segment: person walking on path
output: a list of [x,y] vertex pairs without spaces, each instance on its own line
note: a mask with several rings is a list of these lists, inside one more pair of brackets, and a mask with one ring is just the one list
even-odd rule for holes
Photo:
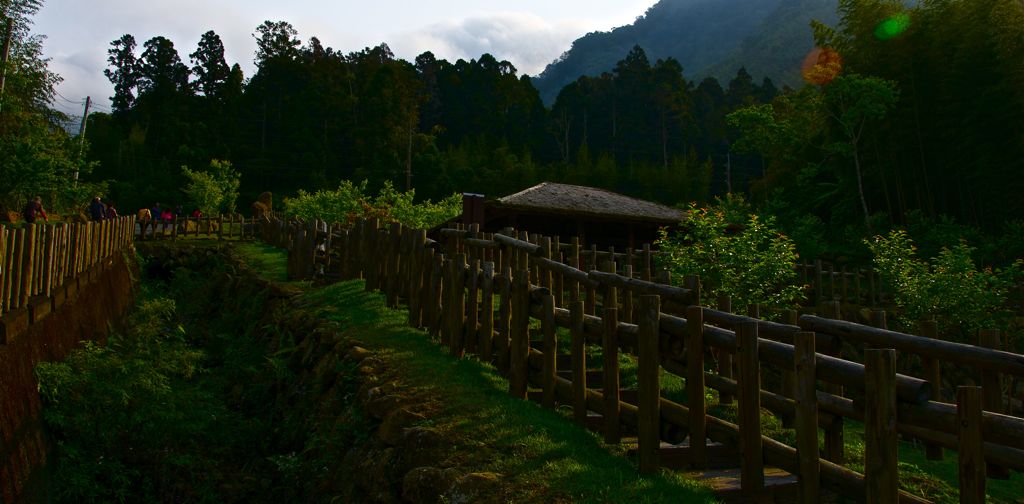
[[48,222],[48,218],[44,209],[41,203],[41,197],[37,196],[28,202],[23,212],[23,216],[27,224],[28,223],[35,223],[39,217]]
[[105,219],[115,219],[118,217],[118,213],[112,202],[107,202],[106,204]]
[[90,215],[93,221],[100,221],[104,219],[106,215],[106,210],[99,196],[95,196],[90,205]]

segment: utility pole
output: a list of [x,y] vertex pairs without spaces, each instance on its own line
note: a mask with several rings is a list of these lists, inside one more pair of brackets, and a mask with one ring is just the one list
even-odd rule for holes
[[[90,110],[91,102],[91,97],[87,96],[85,104],[84,112],[79,133],[80,145],[79,157],[81,158],[84,152],[85,135],[87,126],[87,122]],[[79,178],[79,172],[76,166],[74,173],[74,182],[76,186]]]
[[13,33],[13,18],[7,18],[5,23],[4,38],[2,49],[2,54],[0,54],[0,111],[2,111],[4,93],[7,67],[9,59],[10,50]]

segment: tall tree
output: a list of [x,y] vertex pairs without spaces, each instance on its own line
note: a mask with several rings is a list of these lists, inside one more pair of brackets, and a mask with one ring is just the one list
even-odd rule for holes
[[157,36],[145,42],[139,65],[139,86],[142,94],[151,94],[159,96],[165,96],[188,90],[189,86],[188,80],[190,72],[187,66],[183,64],[173,42],[163,36]]
[[299,54],[299,49],[301,42],[297,37],[297,31],[290,23],[283,21],[267,21],[258,26],[253,36],[257,42],[256,64],[261,67],[274,59],[295,59]]
[[202,35],[197,48],[190,56],[192,64],[192,73],[195,77],[195,88],[203,95],[209,98],[218,99],[222,98],[223,91],[231,72],[225,60],[224,53],[225,49],[221,37],[211,30]]
[[136,43],[135,39],[131,34],[126,34],[110,43],[111,47],[108,51],[108,63],[110,67],[104,70],[104,74],[114,86],[114,94],[112,98],[112,110],[116,113],[123,113],[130,109],[134,103],[136,98],[135,93],[139,83],[139,63],[135,55]]

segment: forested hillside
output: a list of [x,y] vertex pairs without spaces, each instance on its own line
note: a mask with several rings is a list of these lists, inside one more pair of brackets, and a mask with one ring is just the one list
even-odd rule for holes
[[[371,192],[389,181],[402,190],[410,183],[420,197],[439,198],[461,190],[501,196],[545,180],[598,186],[671,204],[703,202],[726,192],[745,193],[763,212],[773,214],[806,254],[867,254],[861,238],[899,224],[946,230],[939,241],[986,232],[1019,237],[1024,227],[1010,223],[1022,213],[1020,169],[1024,168],[1024,6],[1014,0],[948,1],[907,8],[898,0],[842,0],[835,26],[819,23],[805,32],[824,50],[804,68],[805,86],[788,91],[741,68],[727,80],[697,79],[675,58],[656,58],[637,45],[624,50],[609,71],[575,80],[561,90],[551,108],[545,108],[533,83],[510,64],[485,54],[476,60],[449,62],[424,53],[411,62],[395,58],[385,45],[348,53],[322,46],[314,36],[303,43],[288,22],[267,22],[257,28],[257,73],[247,78],[225,61],[219,36],[209,31],[187,65],[169,40],[157,36],[141,46],[128,34],[111,45],[109,76],[117,87],[113,115],[94,115],[89,125],[90,158],[100,164],[92,180],[110,180],[112,196],[127,205],[150,205],[154,199],[181,202],[181,166],[204,167],[213,159],[229,160],[241,174],[243,201],[267,189],[287,196],[298,190],[335,189],[342,180],[369,180]],[[770,47],[752,46],[748,50],[770,52]]]
[[545,103],[551,104],[562,87],[583,75],[594,77],[611,70],[626,52],[635,45],[641,46],[652,59],[673,58],[681,63],[689,76],[698,79],[710,76],[722,80],[730,77],[743,67],[759,78],[766,76],[779,83],[795,87],[800,85],[800,62],[814,45],[809,26],[812,19],[832,24],[836,18],[836,0],[661,0],[632,24],[616,28],[608,32],[592,32],[580,38],[556,61],[549,65],[534,81]]

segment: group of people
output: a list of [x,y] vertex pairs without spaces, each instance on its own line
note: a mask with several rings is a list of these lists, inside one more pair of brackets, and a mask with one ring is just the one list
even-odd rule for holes
[[[89,206],[89,215],[92,221],[99,221],[118,218],[118,213],[113,203],[109,202],[104,203],[99,196],[95,196]],[[23,210],[22,215],[26,223],[34,223],[40,218],[44,221],[48,221],[47,215],[42,205],[42,197],[36,196],[28,202]],[[139,220],[150,220],[173,221],[175,214],[168,209],[162,209],[158,201],[151,209],[144,208],[139,211],[137,216]],[[202,216],[202,212],[197,208],[190,216],[197,219]],[[179,215],[183,213],[180,204],[177,209]]]
[[[138,220],[143,221],[151,220],[166,221],[173,221],[176,214],[167,209],[162,209],[159,202],[156,202],[152,208],[144,208],[139,210],[137,216]],[[197,209],[190,216],[194,218],[198,218],[202,216],[201,210]],[[182,215],[183,211],[181,205],[178,205],[177,210],[177,215]]]
[[118,217],[118,213],[112,202],[103,203],[100,197],[96,195],[89,206],[90,216],[93,221],[99,221],[107,219],[114,219]]

